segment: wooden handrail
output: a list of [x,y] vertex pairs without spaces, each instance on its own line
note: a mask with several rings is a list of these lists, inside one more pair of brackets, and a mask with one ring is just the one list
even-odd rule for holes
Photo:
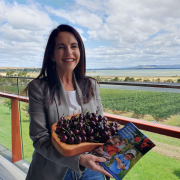
[[180,128],[178,127],[172,126],[156,123],[143,120],[121,116],[107,113],[104,113],[104,117],[105,116],[111,121],[116,121],[123,125],[128,124],[126,123],[131,122],[135,125],[140,129],[156,133],[160,134],[177,138],[180,138]]
[[11,99],[20,101],[25,102],[29,103],[27,102],[29,102],[29,98],[24,96],[14,95],[16,94],[11,94],[0,92],[0,97],[8,98]]

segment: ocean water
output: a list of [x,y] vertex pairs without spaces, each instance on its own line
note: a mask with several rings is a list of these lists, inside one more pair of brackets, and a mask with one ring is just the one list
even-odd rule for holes
[[112,85],[100,84],[100,88],[109,89],[116,89],[129,90],[144,91],[154,91],[163,92],[176,93],[180,93],[180,89],[166,88],[158,88],[150,87],[134,86],[118,85]]
[[141,76],[139,77],[146,76],[180,76],[180,69],[140,69],[134,70],[136,69],[131,70],[127,70],[127,69],[125,70],[87,70],[86,73],[87,76],[126,76]]
[[[124,77],[129,76],[131,77],[136,76],[144,77],[147,76],[157,76],[180,76],[180,69],[145,69],[139,70],[139,69],[137,70],[87,70],[86,73],[87,76],[126,76]],[[115,89],[135,90],[140,91],[138,90],[149,91],[156,91],[163,92],[176,93],[180,93],[180,89],[164,88],[143,87],[135,86],[117,85],[108,85],[102,84],[101,83],[100,88]]]

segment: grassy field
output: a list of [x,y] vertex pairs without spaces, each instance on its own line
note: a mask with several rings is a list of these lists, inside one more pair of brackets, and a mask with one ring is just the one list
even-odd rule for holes
[[[12,150],[11,139],[12,138],[11,131],[11,116],[9,108],[6,107],[2,104],[3,98],[0,98],[0,135],[0,144],[4,146],[10,150]],[[29,137],[29,117],[26,117],[25,115],[26,113],[22,111],[21,112],[21,121],[22,137],[23,151],[24,159],[28,161],[29,162],[31,162],[33,149],[32,142],[30,138]],[[23,107],[23,103],[20,103],[20,107],[22,108]]]
[[[150,152],[149,152],[141,159],[139,161],[125,177],[124,180],[176,180],[180,179],[180,140],[175,138],[168,137],[153,133],[143,131],[157,146]],[[0,116],[0,144],[1,144],[11,150],[11,119],[10,110],[2,104],[3,98],[0,98],[0,111],[1,109]],[[29,136],[29,119],[26,115],[26,112],[21,111],[21,115],[22,135],[23,141],[23,145],[24,159],[31,163],[31,158],[33,150],[32,142]],[[24,103],[20,103],[21,109]]]
[[176,180],[180,179],[180,161],[178,161],[174,159],[163,156],[162,155],[155,152],[151,151],[141,159],[138,162],[132,169],[125,177],[123,180]]

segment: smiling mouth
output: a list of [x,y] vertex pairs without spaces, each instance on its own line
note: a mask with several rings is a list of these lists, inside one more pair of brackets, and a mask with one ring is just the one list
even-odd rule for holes
[[76,59],[63,59],[63,61],[68,62],[72,62]]

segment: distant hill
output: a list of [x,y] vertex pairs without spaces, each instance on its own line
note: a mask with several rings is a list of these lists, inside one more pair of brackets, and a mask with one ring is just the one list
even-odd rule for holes
[[131,69],[180,69],[180,64],[175,64],[177,65],[139,65],[134,67],[128,68]]

